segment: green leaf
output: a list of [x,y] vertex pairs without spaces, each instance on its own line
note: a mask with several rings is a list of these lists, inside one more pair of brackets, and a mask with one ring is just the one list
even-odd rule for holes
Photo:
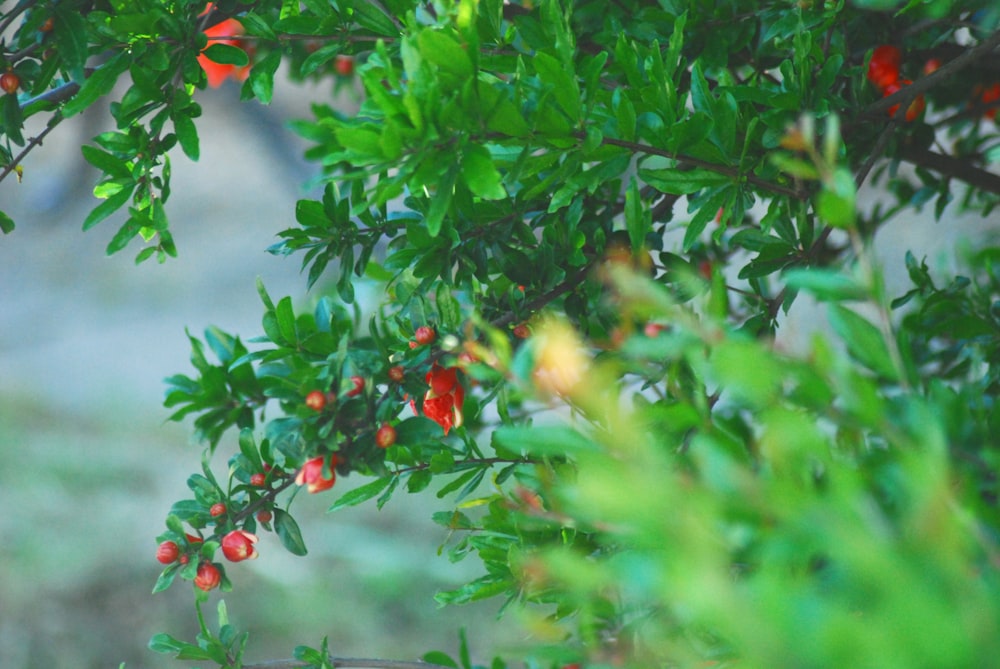
[[293,517],[285,511],[281,509],[274,509],[274,526],[276,531],[283,546],[291,553],[298,556],[305,556],[307,552],[299,527]]
[[788,285],[794,288],[808,292],[820,300],[836,301],[865,299],[870,297],[870,291],[855,279],[837,270],[822,268],[793,268],[783,273],[782,277]]
[[286,296],[280,300],[276,306],[275,315],[280,333],[283,340],[288,343],[294,345],[297,341],[297,335],[295,321],[295,317],[290,297]]
[[247,83],[254,96],[263,104],[270,104],[273,95],[274,76],[281,62],[281,51],[272,51],[254,65],[251,69]]
[[462,79],[466,79],[472,76],[473,69],[471,61],[467,52],[453,37],[439,30],[425,29],[418,34],[417,43],[420,54],[425,60]]
[[119,77],[128,67],[130,63],[129,53],[125,52],[120,52],[102,64],[84,81],[76,95],[67,102],[62,108],[62,115],[67,118],[81,112],[101,97],[109,93],[115,85]]
[[395,476],[389,475],[374,480],[350,491],[341,496],[334,504],[329,507],[328,512],[332,512],[344,508],[358,505],[376,496],[386,488]]
[[625,198],[625,222],[631,246],[634,251],[643,248],[646,234],[650,229],[650,222],[647,213],[644,209],[643,203],[636,179],[632,177]]
[[569,456],[580,453],[598,451],[599,446],[576,430],[561,426],[541,426],[519,427],[501,427],[494,432],[494,439],[499,445],[516,453],[525,452],[536,455]]
[[703,189],[718,186],[732,181],[731,177],[701,168],[691,170],[673,169],[639,169],[639,175],[642,180],[664,193],[680,195],[688,195]]
[[259,471],[263,469],[263,464],[261,460],[260,455],[255,442],[252,428],[247,427],[242,429],[239,436],[239,445],[241,453],[248,459],[256,470]]
[[200,156],[199,140],[196,127],[191,117],[180,111],[174,118],[174,126],[177,137],[182,150],[187,157],[193,161],[197,161]]
[[544,83],[552,87],[552,94],[558,105],[573,122],[579,121],[581,113],[581,102],[579,86],[573,74],[556,58],[544,52],[535,53],[533,61],[540,80]]
[[213,62],[221,64],[233,65],[239,67],[244,67],[249,64],[249,57],[245,50],[237,46],[216,42],[211,44],[201,53]]
[[15,229],[15,223],[11,217],[4,212],[0,211],[0,229],[4,234],[8,234]]
[[886,341],[880,330],[857,313],[837,304],[832,304],[829,311],[829,318],[832,328],[843,340],[851,354],[860,362],[872,370],[891,380],[896,380],[898,376],[896,368],[892,362]]
[[439,183],[437,190],[431,199],[431,204],[425,219],[426,231],[430,237],[437,237],[441,230],[444,218],[449,211],[454,192],[454,187],[457,177],[457,171],[454,166],[449,168]]
[[487,200],[494,200],[506,198],[507,193],[502,184],[502,176],[496,168],[488,150],[483,146],[475,144],[470,144],[465,147],[462,157],[462,178],[466,185],[473,194]]
[[119,179],[130,179],[132,176],[131,170],[125,161],[101,149],[88,145],[82,145],[81,151],[86,161],[106,174]]
[[830,225],[837,228],[849,228],[854,226],[856,210],[855,204],[856,196],[856,186],[850,171],[846,168],[840,167],[835,170],[832,179],[824,182],[823,188],[817,196],[816,205],[817,214]]

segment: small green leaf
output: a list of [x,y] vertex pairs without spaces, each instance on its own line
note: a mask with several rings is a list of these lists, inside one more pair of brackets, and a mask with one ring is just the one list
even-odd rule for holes
[[210,45],[201,53],[214,63],[233,65],[239,67],[244,67],[249,64],[249,57],[245,50],[236,46],[217,42]]
[[199,140],[196,127],[192,119],[183,112],[179,112],[174,118],[174,126],[177,137],[182,150],[187,157],[193,161],[197,161],[200,156]]
[[346,493],[337,500],[334,504],[329,507],[328,512],[332,512],[344,508],[358,505],[374,497],[383,491],[395,477],[391,475],[379,478]]
[[470,144],[465,147],[462,157],[462,177],[469,190],[476,196],[489,200],[504,199],[507,195],[502,183],[502,176],[496,168],[488,150],[482,145]]
[[676,169],[639,169],[639,175],[642,180],[664,193],[680,195],[688,195],[703,189],[721,185],[731,181],[731,177],[700,168],[686,170]]
[[836,301],[865,299],[870,297],[869,291],[855,279],[839,271],[822,268],[793,268],[783,273],[782,277],[791,287],[808,292],[820,300]]
[[84,81],[76,95],[65,104],[62,109],[63,116],[67,118],[84,110],[99,98],[110,92],[116,83],[120,75],[127,69],[130,62],[129,54],[125,52],[120,52],[102,64]]
[[251,69],[247,83],[254,96],[263,104],[269,104],[273,95],[274,76],[281,62],[281,51],[273,51],[256,63]]
[[291,553],[298,556],[303,556],[308,554],[297,522],[285,511],[281,509],[274,509],[274,526],[276,531],[283,546]]
[[872,370],[891,380],[897,379],[898,374],[892,362],[885,339],[878,328],[858,314],[837,304],[832,304],[829,311],[829,319],[832,328],[843,340],[851,354],[860,362]]
[[8,234],[15,229],[15,223],[12,218],[4,212],[0,211],[0,229],[4,234]]
[[842,167],[836,169],[831,179],[823,183],[823,188],[817,196],[816,205],[817,214],[830,225],[837,228],[849,228],[854,226],[856,210],[855,204],[856,196],[856,186],[850,171]]

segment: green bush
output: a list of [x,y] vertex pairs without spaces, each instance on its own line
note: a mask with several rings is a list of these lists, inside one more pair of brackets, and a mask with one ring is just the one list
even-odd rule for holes
[[[81,112],[124,81],[131,84],[110,108],[118,129],[96,136],[82,155],[103,173],[86,229],[124,208],[129,216],[108,242],[109,254],[138,243],[137,262],[178,253],[168,222],[172,152],[199,158],[197,92],[228,77],[242,79],[241,98],[268,104],[280,65],[294,79],[363,85],[365,99],[356,115],[320,104],[293,128],[308,141],[324,195],[297,203],[294,227],[280,232],[272,254],[299,255],[312,296],[271,297],[261,284],[263,334],[247,342],[214,328],[191,340],[194,374],[170,377],[165,403],[176,421],[189,416],[206,449],[189,498],[170,508],[158,556],[166,566],[154,590],[193,580],[201,632],[193,643],[157,634],[152,650],[239,667],[248,636],[231,626],[221,603],[218,629],[201,615],[210,591],[240,583],[238,560],[255,556],[256,533],[273,530],[292,554],[308,553],[292,504],[302,489],[331,496],[331,511],[420,492],[446,498],[453,509],[429,519],[449,535],[448,558],[481,560],[482,576],[436,597],[445,605],[496,597],[499,608],[522,608],[532,643],[493,666],[764,667],[989,667],[1000,652],[1000,562],[997,467],[1000,253],[988,245],[973,249],[960,276],[935,277],[922,259],[907,254],[911,291],[890,295],[871,243],[901,210],[931,206],[942,226],[964,211],[988,215],[999,201],[997,106],[1000,102],[1000,9],[990,0],[683,0],[637,1],[364,0],[62,2],[21,2],[0,16],[7,67],[0,152],[1,179],[63,119]],[[802,292],[824,304],[830,327],[791,355],[780,345],[779,323]],[[348,664],[303,640],[296,660],[316,668]],[[379,305],[354,305],[359,280],[385,289]],[[860,187],[878,187],[892,202],[859,207]],[[432,651],[426,661],[470,668],[465,642],[457,660]],[[367,480],[343,495],[324,491],[349,474]],[[42,133],[25,139],[22,123],[33,116],[49,119]],[[358,659],[351,666],[408,666]]]

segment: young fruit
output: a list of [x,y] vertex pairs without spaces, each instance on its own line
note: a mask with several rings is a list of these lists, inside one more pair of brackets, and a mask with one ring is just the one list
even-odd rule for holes
[[923,70],[923,74],[927,75],[931,74],[937,70],[941,67],[942,63],[940,59],[935,57],[932,57],[927,60],[924,65]]
[[421,326],[416,329],[414,337],[417,344],[421,346],[428,345],[434,342],[436,338],[436,334],[433,328],[429,326]]
[[397,435],[395,428],[391,425],[387,424],[383,424],[377,431],[375,437],[376,445],[380,448],[387,448],[395,444]]
[[365,378],[356,375],[349,378],[349,380],[352,386],[350,390],[346,394],[347,397],[354,397],[359,395],[363,392],[365,385]]
[[266,475],[262,473],[254,473],[250,478],[250,484],[255,487],[264,487],[266,483]]
[[522,323],[523,324],[519,324],[513,328],[512,332],[515,337],[521,339],[527,339],[531,334],[530,330],[528,326]]
[[354,60],[352,56],[342,54],[338,54],[335,59],[334,66],[335,70],[338,75],[347,77],[352,75],[354,71]]
[[218,568],[210,562],[203,562],[199,565],[194,582],[195,586],[204,591],[210,591],[219,585],[221,581],[221,574]]
[[[918,118],[920,114],[924,111],[926,105],[924,95],[920,94],[911,102],[906,111],[905,118],[906,122],[911,122]],[[912,81],[908,79],[901,79],[886,86],[883,92],[883,97],[887,97],[899,91],[905,86],[912,84]],[[887,113],[890,117],[894,117],[899,108],[899,103],[889,108]]]
[[867,78],[877,87],[882,89],[898,80],[899,76],[899,70],[902,59],[901,51],[897,47],[890,45],[881,45],[874,50],[869,63]]
[[54,19],[50,16],[45,20],[39,28],[40,32],[46,33],[52,31],[54,26]]
[[326,404],[326,395],[321,391],[317,390],[313,390],[306,395],[305,404],[311,409],[318,412],[322,411]]
[[405,371],[403,367],[398,365],[391,367],[388,371],[388,376],[393,382],[400,383],[404,382],[405,376]]
[[257,521],[261,523],[268,523],[272,520],[273,516],[272,512],[267,510],[262,510],[257,513],[256,516]]
[[16,73],[9,71],[0,76],[0,87],[6,94],[14,94],[20,86],[20,79]]
[[258,540],[257,536],[243,530],[233,530],[224,536],[221,542],[221,548],[224,555],[229,561],[236,562],[255,558],[259,555],[254,545]]
[[164,541],[157,547],[156,559],[163,564],[170,564],[177,560],[180,554],[179,546],[174,541]]
[[209,512],[212,517],[218,517],[226,513],[226,508],[225,504],[221,503],[216,503],[211,506]]

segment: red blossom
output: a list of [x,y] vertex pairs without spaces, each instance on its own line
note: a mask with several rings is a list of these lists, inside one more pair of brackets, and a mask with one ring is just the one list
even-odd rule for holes
[[248,532],[241,530],[233,530],[224,536],[221,542],[221,548],[224,555],[229,561],[236,562],[256,558],[259,554],[253,545],[258,541],[257,536]]
[[[425,416],[441,425],[446,435],[451,428],[461,426],[463,417],[462,410],[464,399],[464,389],[458,379],[458,367],[443,368],[435,363],[425,377],[429,388],[423,399],[422,409]],[[415,403],[411,404],[416,412]]]
[[[234,65],[217,63],[211,60],[202,53],[197,58],[199,63],[206,74],[209,87],[218,89],[228,77],[241,82],[249,76],[250,65],[239,67]],[[209,47],[213,44],[222,44],[244,48],[242,42],[238,39],[225,39],[238,36],[243,34],[243,27],[236,19],[227,19],[205,30],[205,34],[209,39]]]
[[332,459],[331,464],[330,477],[328,478],[324,475],[323,471],[326,460],[325,456],[318,456],[306,462],[299,471],[295,480],[298,485],[306,485],[309,493],[318,493],[332,488],[335,482],[336,475],[332,468],[336,461]]

